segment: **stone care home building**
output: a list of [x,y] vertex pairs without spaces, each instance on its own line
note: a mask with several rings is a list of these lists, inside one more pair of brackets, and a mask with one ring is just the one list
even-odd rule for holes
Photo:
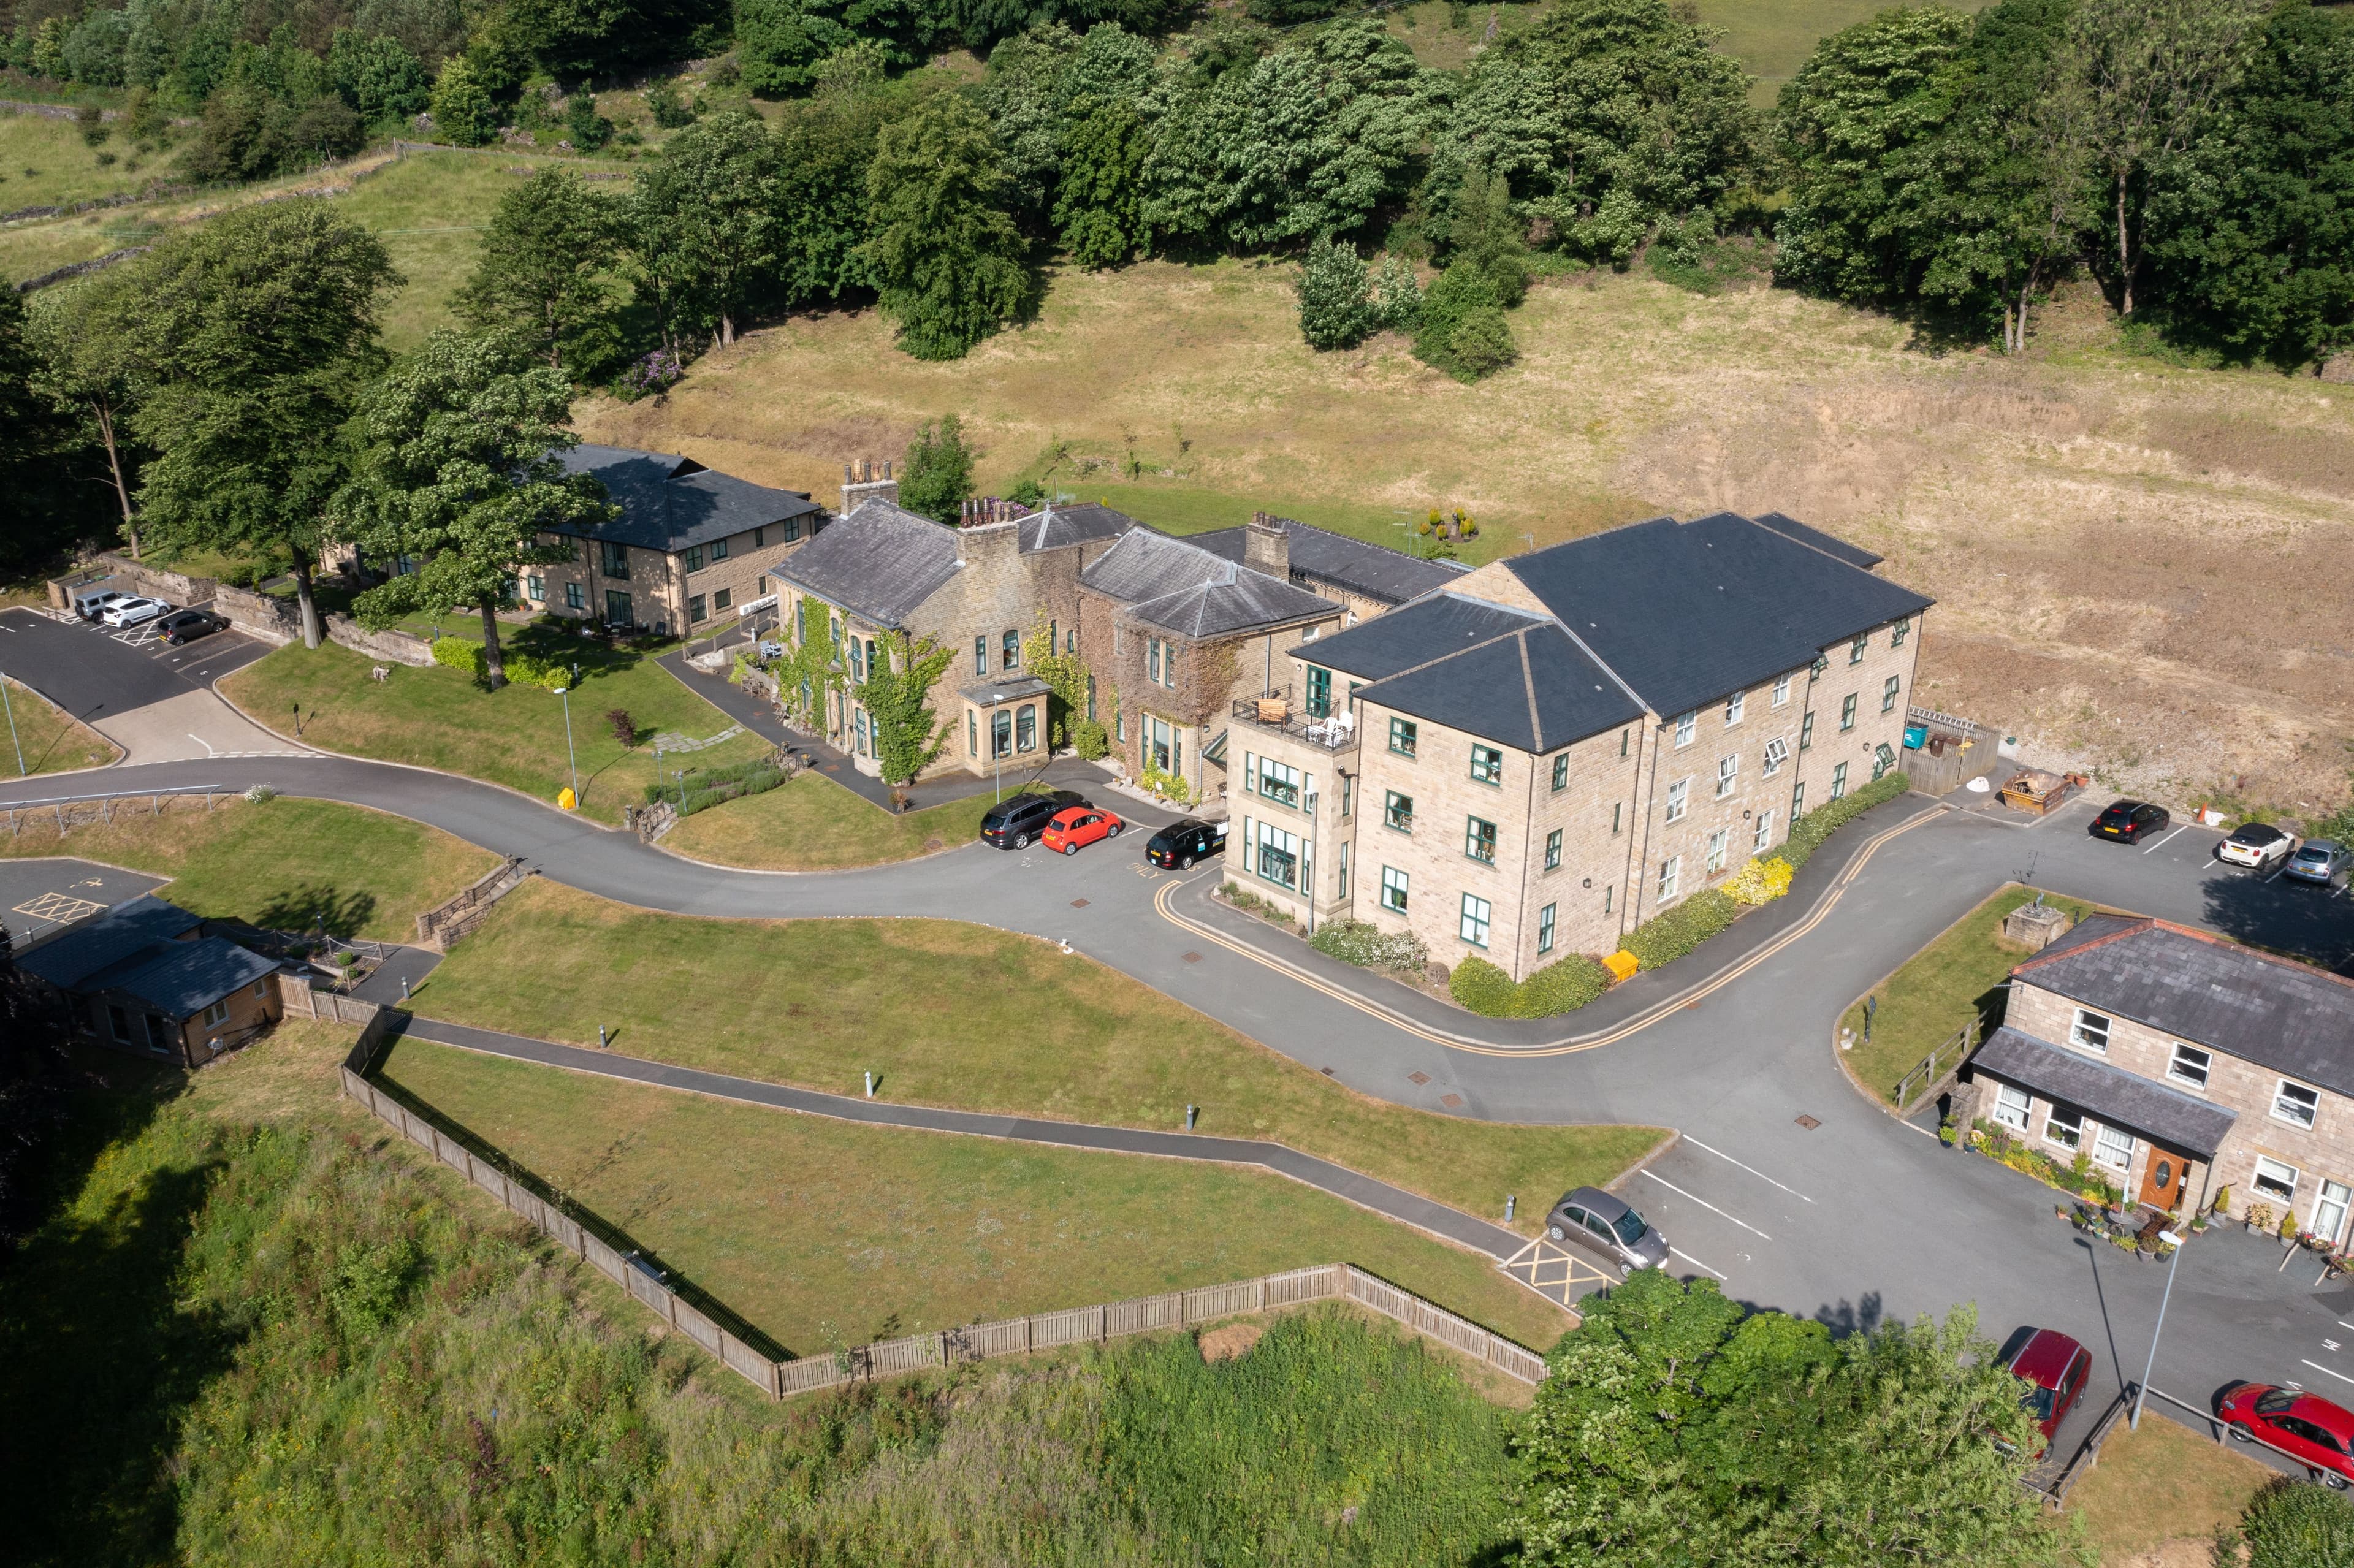
[[1990,1119],[2065,1163],[2083,1151],[2128,1198],[2162,1209],[2205,1208],[2225,1186],[2236,1213],[2261,1202],[2334,1246],[2345,1245],[2354,1196],[2354,981],[2161,920],[2104,915],[2090,917],[2013,969],[2004,1023],[1982,1044],[1968,1065],[1970,1103],[1961,1116]]
[[620,512],[617,520],[589,530],[562,530],[545,540],[574,550],[573,560],[525,567],[518,574],[517,602],[531,610],[689,637],[775,604],[778,568],[785,558],[814,538],[825,523],[825,511],[804,493],[771,489],[713,471],[682,455],[582,444],[559,454],[567,471],[599,477]]
[[1237,763],[1229,874],[1309,924],[1345,916],[1416,933],[1444,963],[1479,955],[1519,980],[1569,952],[1610,953],[1630,928],[1786,841],[1792,819],[1896,768],[1927,598],[1873,575],[1879,557],[1782,516],[1720,514],[1686,523],[1660,517],[1463,572],[1356,628],[1299,641],[1260,700],[1236,703],[1227,752]]

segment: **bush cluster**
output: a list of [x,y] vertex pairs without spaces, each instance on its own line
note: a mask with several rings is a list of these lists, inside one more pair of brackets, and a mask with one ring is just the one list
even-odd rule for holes
[[1343,919],[1324,922],[1310,939],[1310,946],[1328,956],[1359,967],[1393,969],[1418,973],[1425,969],[1428,953],[1420,940],[1410,932],[1388,933],[1367,922]]
[[642,800],[649,805],[667,800],[677,805],[679,816],[687,816],[735,799],[772,790],[787,781],[788,775],[769,758],[697,771],[683,781],[659,781],[644,786]]
[[1585,955],[1571,955],[1535,971],[1526,981],[1514,983],[1500,967],[1474,956],[1457,965],[1449,978],[1450,995],[1468,1011],[1488,1017],[1532,1019],[1549,1017],[1575,1011],[1596,999],[1607,989],[1610,978],[1600,963]]
[[1787,841],[1777,854],[1795,870],[1800,868],[1832,832],[1870,809],[1904,793],[1910,788],[1908,776],[1897,771],[1872,782],[1839,800],[1828,803],[1797,818],[1792,824]]
[[2249,1552],[2248,1568],[2354,1568],[2354,1501],[2326,1488],[2283,1476],[2259,1491],[2245,1509],[2240,1530]]
[[572,683],[571,671],[568,663],[546,660],[526,652],[510,650],[504,652],[503,666],[505,675],[510,682],[536,687],[552,692],[567,688]]
[[1083,760],[1100,760],[1109,754],[1109,737],[1105,726],[1095,720],[1077,720],[1070,726],[1070,741],[1076,756]]
[[460,637],[447,637],[435,640],[430,646],[434,663],[461,671],[480,681],[487,678],[486,656],[482,644]]
[[1787,860],[1776,856],[1752,860],[1726,884],[1724,891],[1738,902],[1752,906],[1762,905],[1787,895],[1795,870]]
[[1705,889],[1689,896],[1674,907],[1641,924],[1627,937],[1622,946],[1636,957],[1641,969],[1648,971],[1684,956],[1727,927],[1740,912],[1740,906],[1723,889]]

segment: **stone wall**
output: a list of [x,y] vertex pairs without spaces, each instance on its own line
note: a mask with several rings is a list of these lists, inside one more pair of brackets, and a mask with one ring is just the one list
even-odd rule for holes
[[261,640],[281,645],[299,639],[301,632],[299,608],[291,600],[224,585],[216,591],[212,607],[237,630]]
[[325,616],[325,635],[335,643],[369,657],[417,667],[429,666],[434,662],[429,641],[402,630],[369,631],[347,615],[337,612]]
[[130,590],[143,596],[159,599],[183,608],[214,599],[219,586],[210,577],[195,577],[146,565],[113,552],[99,552],[85,557],[80,570],[48,583],[48,600],[55,609],[69,609],[74,589],[110,577],[130,584]]

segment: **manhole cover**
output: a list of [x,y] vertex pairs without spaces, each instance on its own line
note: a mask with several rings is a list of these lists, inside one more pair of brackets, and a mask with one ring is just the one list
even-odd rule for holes
[[1197,963],[1202,961],[1204,956],[1197,952],[1190,951],[1182,955],[1182,961],[1189,963]]
[[1460,1096],[1450,1093],[1442,1097],[1442,1105],[1449,1108],[1458,1108],[1465,1103]]
[[1821,1125],[1819,1119],[1809,1115],[1801,1115],[1796,1118],[1796,1124],[1806,1130],[1814,1130]]
[[1074,908],[1084,908],[1088,906],[1090,901],[1083,897],[1071,901],[1070,906]]
[[1431,1081],[1429,1075],[1417,1071],[1409,1075],[1410,1081],[1419,1086],[1426,1085]]

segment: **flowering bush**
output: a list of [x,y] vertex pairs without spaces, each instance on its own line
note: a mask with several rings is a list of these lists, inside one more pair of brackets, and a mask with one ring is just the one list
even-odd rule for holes
[[665,393],[684,376],[683,360],[674,351],[658,348],[625,367],[614,383],[614,393],[626,402]]
[[1193,788],[1184,779],[1164,771],[1148,760],[1139,779],[1143,788],[1159,797],[1187,806],[1196,803],[1197,797]]
[[1784,860],[1775,857],[1751,860],[1724,887],[1723,891],[1741,904],[1755,906],[1787,895],[1794,874],[1793,868]]

